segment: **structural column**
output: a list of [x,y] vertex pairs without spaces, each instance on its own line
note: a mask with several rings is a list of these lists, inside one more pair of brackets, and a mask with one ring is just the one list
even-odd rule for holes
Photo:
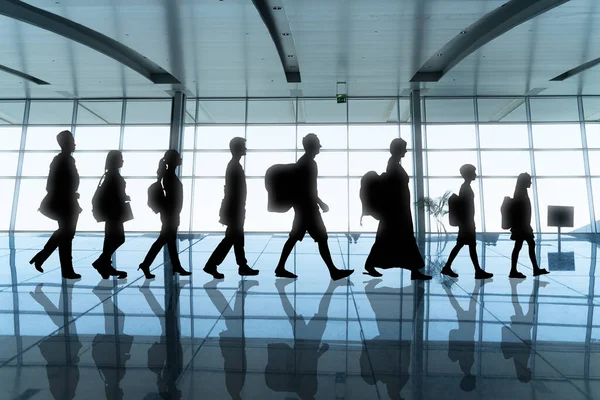
[[416,194],[414,197],[417,203],[415,219],[416,225],[417,241],[421,247],[425,242],[425,211],[423,202],[421,201],[424,197],[424,180],[423,157],[422,125],[421,108],[421,102],[420,89],[412,90],[410,99],[413,142],[413,149],[414,175]]
[[187,96],[181,91],[176,91],[172,100],[172,104],[170,126],[170,133],[169,148],[174,149],[181,153],[183,144],[183,137],[185,118]]

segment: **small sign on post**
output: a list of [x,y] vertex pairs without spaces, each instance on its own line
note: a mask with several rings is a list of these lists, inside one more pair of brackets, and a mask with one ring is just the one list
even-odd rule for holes
[[561,227],[574,227],[574,207],[570,206],[548,206],[548,226],[558,227],[558,249],[560,254],[561,248]]

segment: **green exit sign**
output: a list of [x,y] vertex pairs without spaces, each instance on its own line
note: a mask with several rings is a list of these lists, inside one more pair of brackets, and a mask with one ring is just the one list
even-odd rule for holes
[[336,100],[338,104],[343,103],[347,103],[347,95],[343,94],[340,94],[336,95]]

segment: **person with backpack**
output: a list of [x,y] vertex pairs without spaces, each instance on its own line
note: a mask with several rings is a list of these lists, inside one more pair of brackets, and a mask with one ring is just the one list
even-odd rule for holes
[[295,274],[285,269],[285,264],[296,243],[303,240],[307,231],[318,245],[320,254],[326,265],[333,280],[337,280],[347,277],[352,274],[355,270],[344,270],[336,268],[333,262],[327,242],[328,238],[326,229],[319,211],[319,207],[325,212],[329,212],[329,206],[318,197],[317,185],[318,169],[314,159],[322,147],[318,138],[314,133],[309,133],[301,140],[306,153],[296,162],[295,173],[295,191],[297,195],[293,205],[295,215],[292,230],[285,244],[278,264],[275,271],[276,277],[297,278]]
[[479,264],[477,255],[476,230],[474,218],[475,214],[474,193],[470,186],[477,176],[476,171],[476,167],[470,164],[464,164],[459,171],[465,182],[461,186],[458,198],[458,213],[457,218],[459,230],[456,244],[452,250],[444,267],[442,269],[440,273],[455,278],[460,276],[451,269],[451,265],[463,246],[467,245],[469,248],[469,254],[475,270],[475,279],[487,279],[493,277],[493,274],[487,272],[482,269]]
[[217,271],[217,266],[221,264],[233,246],[238,267],[238,272],[240,276],[253,276],[258,275],[259,271],[248,266],[245,256],[244,245],[244,231],[245,209],[247,193],[246,179],[244,171],[240,163],[241,157],[246,155],[246,139],[239,137],[235,137],[230,141],[229,146],[232,156],[232,158],[227,166],[224,191],[225,193],[221,206],[220,215],[220,222],[227,226],[224,239],[220,243],[209,258],[203,270],[217,279],[223,279],[224,275]]
[[161,230],[159,236],[151,247],[142,263],[139,266],[138,270],[142,270],[147,279],[153,279],[156,275],[150,273],[150,266],[163,246],[167,245],[171,262],[173,275],[177,273],[183,276],[188,276],[192,273],[182,268],[178,254],[177,243],[177,232],[180,222],[180,216],[183,206],[183,186],[176,174],[176,168],[182,164],[182,160],[180,155],[176,150],[170,149],[165,152],[164,157],[160,160],[157,172],[157,183],[162,186],[162,191],[155,192],[151,190],[156,183],[149,189],[149,204],[155,211],[159,211],[162,224]]
[[509,275],[510,278],[526,279],[526,276],[517,270],[517,265],[519,253],[523,245],[523,242],[527,242],[529,249],[529,256],[534,270],[533,275],[537,276],[550,273],[546,270],[538,267],[535,251],[535,244],[533,230],[531,226],[531,203],[528,194],[527,189],[531,187],[532,182],[531,177],[528,173],[522,173],[518,176],[513,198],[510,205],[510,217],[511,235],[510,239],[515,241],[515,243],[511,258],[511,269]]
[[390,151],[391,155],[386,169],[386,173],[382,175],[378,193],[375,197],[379,198],[376,207],[380,209],[376,213],[380,220],[377,231],[375,242],[366,261],[364,274],[376,277],[383,275],[374,268],[381,268],[385,269],[398,267],[407,269],[411,271],[411,280],[428,280],[432,277],[419,271],[425,264],[418,248],[414,234],[412,218],[409,185],[409,177],[401,164],[401,160],[407,152],[407,143],[403,139],[397,138],[390,143]]
[[62,152],[54,158],[51,164],[46,187],[47,194],[42,201],[39,210],[44,215],[58,222],[58,228],[48,240],[43,249],[28,262],[34,265],[36,270],[43,273],[42,265],[58,247],[62,278],[68,279],[78,279],[82,277],[73,270],[72,253],[72,242],[74,238],[79,215],[82,210],[78,203],[79,195],[78,191],[80,179],[72,154],[76,147],[74,137],[70,131],[66,130],[60,132],[57,136],[57,140]]
[[127,273],[123,271],[118,271],[113,267],[111,259],[114,253],[125,241],[124,226],[124,222],[133,218],[129,202],[131,198],[125,194],[126,182],[120,174],[119,170],[123,165],[123,160],[122,153],[117,150],[112,150],[108,152],[105,163],[105,172],[102,183],[98,188],[92,200],[94,214],[99,214],[96,219],[105,221],[105,236],[102,254],[91,264],[105,280],[112,276],[116,276],[120,279],[127,278]]

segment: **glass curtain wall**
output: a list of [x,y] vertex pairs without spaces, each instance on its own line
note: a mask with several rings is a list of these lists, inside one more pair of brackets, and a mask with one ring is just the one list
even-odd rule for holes
[[[218,211],[223,194],[225,167],[230,158],[228,142],[234,136],[247,138],[248,154],[243,161],[248,181],[248,196],[246,230],[250,232],[287,232],[291,226],[292,214],[268,213],[264,176],[266,169],[275,163],[293,163],[303,154],[301,138],[312,131],[320,136],[323,147],[318,157],[320,195],[332,208],[323,218],[330,232],[374,232],[377,222],[368,216],[360,223],[360,177],[369,170],[384,172],[389,156],[389,142],[399,136],[408,142],[409,152],[402,164],[413,179],[412,128],[408,98],[351,98],[343,105],[331,99],[188,99],[183,146],[182,178],[185,194],[181,231],[220,232],[225,228],[218,223]],[[575,207],[575,227],[564,231],[597,232],[596,216],[600,201],[600,97],[545,97],[527,98],[443,98],[423,97],[424,193],[435,200],[447,191],[457,192],[462,182],[459,172],[461,164],[470,163],[477,167],[479,177],[472,185],[476,198],[476,220],[479,232],[501,232],[500,206],[504,196],[512,196],[518,173],[529,172],[534,178],[530,194],[534,212],[532,224],[537,232],[557,232],[546,224],[548,205],[566,205]],[[36,211],[44,194],[49,164],[59,150],[54,136],[62,129],[71,129],[77,141],[76,161],[81,177],[80,200],[83,210],[79,224],[79,231],[98,231],[104,229],[91,216],[91,198],[103,172],[106,153],[112,149],[122,149],[125,161],[122,171],[132,202],[135,219],[125,224],[128,231],[158,231],[161,222],[146,205],[147,188],[155,178],[158,162],[169,144],[170,99],[129,99],[125,100],[41,100],[0,102],[0,121],[2,164],[0,183],[5,194],[0,200],[0,230],[43,231],[55,229],[55,224]],[[427,231],[457,230],[449,226],[447,217],[428,217]],[[416,182],[411,180],[412,194]]]

